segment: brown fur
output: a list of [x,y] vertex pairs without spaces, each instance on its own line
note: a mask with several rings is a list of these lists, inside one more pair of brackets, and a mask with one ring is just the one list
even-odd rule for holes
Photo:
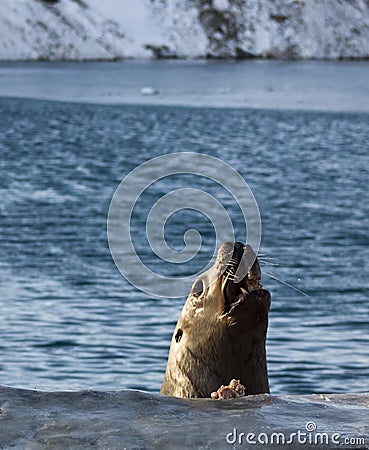
[[[269,393],[265,345],[270,303],[270,294],[259,285],[260,269],[256,256],[250,247],[239,243],[225,243],[220,247],[215,264],[196,280],[181,313],[172,338],[167,367],[160,394],[182,397],[208,397],[223,384],[227,384],[232,377],[238,379],[245,387],[245,394]],[[228,267],[233,266],[233,274],[240,264],[239,258],[240,252],[251,258],[250,268],[242,280],[230,281]],[[240,292],[240,286],[249,291],[239,304],[232,303]],[[227,263],[231,255],[233,260],[238,259],[238,263]],[[237,254],[237,258],[232,257]]]

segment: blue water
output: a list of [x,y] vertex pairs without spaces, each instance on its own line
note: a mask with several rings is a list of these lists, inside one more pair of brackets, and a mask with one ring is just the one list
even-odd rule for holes
[[[139,105],[105,105],[61,102],[4,97],[0,100],[1,203],[0,314],[0,384],[40,389],[109,388],[137,388],[152,392],[159,390],[165,368],[170,339],[184,300],[150,298],[125,281],[116,268],[109,252],[106,234],[107,213],[112,196],[120,181],[136,166],[155,156],[177,151],[195,151],[215,156],[229,163],[242,174],[254,193],[260,208],[263,230],[261,251],[271,264],[263,264],[263,284],[273,294],[267,345],[270,384],[272,393],[369,392],[368,314],[369,246],[368,158],[369,126],[368,113],[326,112]],[[204,244],[200,259],[206,260],[214,242],[214,231],[209,223],[188,211],[168,223],[167,237],[171,246],[180,248],[184,231],[198,221]],[[204,178],[168,178],[157,187],[158,192],[166,193],[173,187],[195,187],[217,195],[219,187]],[[140,256],[159,272],[183,275],[189,266],[165,267],[145,245],[140,245]],[[132,232],[135,243],[143,242],[146,208],[137,210]],[[224,202],[233,219],[236,235],[242,235],[243,224],[231,198],[224,197]],[[306,296],[268,276],[268,272],[303,291]]]

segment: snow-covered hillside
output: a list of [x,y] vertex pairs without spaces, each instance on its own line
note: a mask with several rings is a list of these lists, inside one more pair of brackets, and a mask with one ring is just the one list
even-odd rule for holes
[[324,58],[369,58],[369,0],[363,0],[52,0],[0,0],[0,60],[31,60],[44,59],[48,60],[113,59],[131,57],[229,57]]

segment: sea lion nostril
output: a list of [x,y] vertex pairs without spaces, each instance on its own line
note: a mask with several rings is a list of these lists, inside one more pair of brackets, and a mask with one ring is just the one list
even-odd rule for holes
[[181,339],[183,335],[183,331],[180,329],[178,329],[176,334],[175,336],[175,340],[177,343],[180,342]]
[[237,251],[241,252],[241,254],[243,253],[245,246],[243,243],[236,241],[234,244],[234,248],[238,250]]

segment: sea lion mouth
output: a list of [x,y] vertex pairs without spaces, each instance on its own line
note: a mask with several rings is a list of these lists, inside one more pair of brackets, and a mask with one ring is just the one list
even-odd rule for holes
[[[228,243],[224,244],[228,247],[228,262],[222,275],[222,287],[224,304],[223,307],[223,314],[233,313],[240,305],[252,299],[265,297],[269,302],[270,296],[268,291],[264,290],[261,281],[261,273],[259,264],[256,256],[250,247],[246,246],[238,242],[233,243]],[[242,277],[236,275],[241,264],[243,265],[242,269],[244,273]],[[232,255],[229,260],[230,251],[232,251]],[[233,246],[230,249],[230,244]]]
[[228,313],[236,309],[242,303],[248,300],[248,298],[255,297],[251,295],[257,291],[261,293],[266,290],[263,289],[263,285],[259,282],[253,286],[248,285],[247,287],[234,285],[231,289],[234,293],[233,295],[229,295],[230,285],[232,282],[229,280],[223,293],[224,297],[224,314]]

